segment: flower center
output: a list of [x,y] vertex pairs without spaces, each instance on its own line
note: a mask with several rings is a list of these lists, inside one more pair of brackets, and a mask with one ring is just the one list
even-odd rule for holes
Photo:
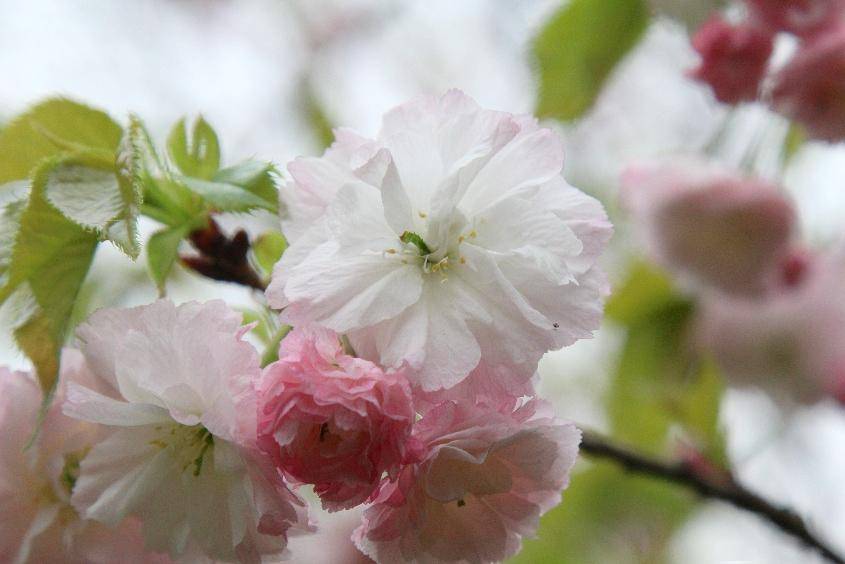
[[195,477],[201,474],[205,457],[213,452],[214,436],[202,425],[189,426],[177,424],[166,426],[160,426],[156,428],[160,436],[149,443],[162,449],[169,448],[173,450],[177,457],[183,472],[190,470]]

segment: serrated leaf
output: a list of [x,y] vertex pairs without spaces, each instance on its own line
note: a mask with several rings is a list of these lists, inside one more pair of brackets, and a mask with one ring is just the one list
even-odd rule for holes
[[563,502],[541,518],[537,539],[527,539],[521,552],[510,563],[552,564],[577,564],[615,562],[656,564],[667,561],[666,552],[673,532],[681,526],[696,506],[696,500],[689,492],[680,487],[647,477],[628,474],[609,462],[600,462],[574,474],[570,485],[563,495]]
[[43,193],[48,202],[66,217],[84,228],[95,232],[101,240],[109,240],[133,259],[137,257],[140,251],[137,235],[137,220],[140,203],[140,190],[132,185],[132,180],[120,181],[113,165],[85,154],[54,158],[51,162],[52,166],[47,174]]
[[533,49],[539,72],[539,97],[536,110],[538,116],[569,120],[579,118],[593,105],[607,78],[620,60],[636,45],[649,23],[649,9],[646,0],[570,0],[555,14],[540,32],[534,42]]
[[184,175],[205,180],[210,180],[220,167],[220,149],[217,135],[211,127],[203,118],[199,116],[194,123],[190,137],[188,137],[185,119],[179,120],[172,129],[168,138],[167,146],[169,155],[175,165]]
[[103,112],[64,98],[55,98],[41,102],[11,121],[0,133],[0,183],[27,178],[32,170],[44,159],[70,149],[97,149],[112,153],[116,151],[122,135],[122,128]]
[[49,203],[45,194],[50,173],[63,161],[58,157],[38,166],[33,176],[29,199],[19,218],[19,227],[11,257],[4,286],[0,289],[0,302],[13,301],[18,312],[14,333],[16,341],[25,354],[32,360],[42,387],[46,393],[53,389],[58,373],[60,352],[65,340],[67,328],[77,295],[89,269],[98,240],[97,235],[69,219]]
[[208,181],[190,177],[182,177],[178,179],[180,183],[199,196],[218,211],[231,212],[246,212],[256,209],[264,209],[275,213],[275,206],[251,192],[237,185],[221,182]]
[[158,231],[151,236],[147,245],[147,255],[149,272],[159,291],[160,295],[164,295],[166,280],[169,275],[178,256],[179,243],[191,232],[191,225],[182,225],[169,227]]
[[219,171],[213,177],[212,181],[239,186],[261,198],[275,211],[278,206],[279,195],[275,180],[279,173],[273,164],[254,160],[248,160]]
[[287,240],[281,232],[277,231],[267,231],[258,236],[252,244],[252,252],[256,262],[263,272],[268,274],[272,272],[274,266],[280,259],[287,247]]
[[0,289],[4,286],[6,282],[8,268],[11,261],[12,252],[19,228],[20,217],[26,206],[29,196],[30,181],[25,180],[8,183],[0,186]]

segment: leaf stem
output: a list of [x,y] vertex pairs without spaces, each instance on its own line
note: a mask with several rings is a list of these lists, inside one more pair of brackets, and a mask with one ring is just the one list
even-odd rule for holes
[[838,564],[845,564],[845,560],[811,532],[800,516],[790,509],[779,507],[747,489],[736,481],[730,474],[720,475],[700,471],[696,465],[686,462],[668,462],[649,457],[636,452],[589,431],[584,431],[580,450],[590,456],[614,461],[628,471],[666,480],[691,489],[701,496],[723,501],[755,514],[784,532],[803,542],[807,546],[817,551],[831,562]]

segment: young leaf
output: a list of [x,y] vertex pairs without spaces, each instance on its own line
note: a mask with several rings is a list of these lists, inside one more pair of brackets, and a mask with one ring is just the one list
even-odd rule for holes
[[112,164],[92,157],[88,153],[54,158],[46,179],[44,190],[45,199],[66,217],[86,229],[95,232],[101,240],[109,240],[133,259],[137,257],[140,251],[137,235],[137,219],[140,203],[140,189],[130,177],[121,181]]
[[39,165],[33,176],[29,200],[19,216],[19,225],[4,284],[0,291],[0,302],[13,301],[18,313],[14,333],[18,345],[33,362],[42,388],[47,392],[52,390],[58,374],[60,352],[65,340],[68,323],[79,291],[88,271],[98,240],[97,235],[69,219],[49,203],[46,197],[46,189],[51,172],[64,161],[58,157]]
[[166,280],[178,256],[178,249],[181,242],[191,232],[191,226],[187,224],[172,226],[158,231],[151,236],[147,245],[147,257],[150,274],[159,291],[160,295],[164,295]]
[[647,27],[649,20],[648,0],[570,0],[550,20],[535,39],[533,48],[539,71],[539,98],[536,110],[538,116],[569,120],[578,118],[592,106],[606,79],[619,61],[634,47]]
[[32,170],[44,159],[70,149],[77,151],[84,149],[96,149],[112,153],[116,151],[122,137],[122,128],[105,113],[64,98],[55,98],[41,102],[11,121],[0,132],[0,183],[27,178]]
[[194,123],[190,137],[188,137],[184,118],[178,121],[172,129],[167,141],[168,154],[176,166],[184,175],[205,180],[210,180],[220,167],[220,149],[217,135],[211,127],[203,118],[199,117]]
[[19,228],[21,215],[25,208],[29,197],[29,188],[30,184],[28,180],[22,180],[9,183],[0,186],[0,288],[4,287],[6,280],[6,275],[12,256],[12,252]]
[[177,179],[186,187],[207,202],[217,210],[227,212],[245,212],[257,209],[263,209],[273,212],[277,211],[274,204],[239,186],[229,183],[208,181],[190,177],[182,177]]
[[255,261],[262,270],[268,274],[272,272],[274,266],[280,259],[287,247],[287,241],[280,231],[267,231],[256,238],[252,245],[252,250]]
[[238,186],[250,192],[263,199],[275,211],[278,205],[278,191],[275,180],[278,175],[278,171],[272,163],[263,162],[252,160],[248,160],[219,171],[213,176],[213,181]]

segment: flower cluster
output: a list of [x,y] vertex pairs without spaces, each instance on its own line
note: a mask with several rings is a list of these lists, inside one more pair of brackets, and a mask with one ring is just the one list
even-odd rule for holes
[[713,356],[732,383],[742,386],[757,385],[771,392],[774,397],[788,402],[813,402],[828,395],[845,402],[845,356],[840,346],[845,337],[845,297],[840,288],[845,268],[845,256],[840,248],[824,252],[808,252],[797,241],[796,211],[777,185],[710,163],[682,159],[673,163],[649,163],[629,167],[623,177],[623,201],[635,219],[652,258],[675,275],[697,298],[694,338],[700,348]]
[[219,301],[176,305],[166,300],[130,309],[96,311],[77,331],[79,349],[66,350],[56,407],[49,411],[31,456],[20,448],[40,406],[36,385],[28,374],[0,374],[0,418],[13,448],[4,448],[0,466],[0,504],[16,508],[14,521],[0,537],[0,556],[7,561],[52,561],[56,552],[83,561],[266,561],[284,557],[289,536],[315,530],[298,489],[307,484],[329,512],[362,506],[361,521],[351,538],[363,554],[380,562],[495,562],[516,554],[523,538],[536,532],[540,515],[559,502],[577,455],[580,433],[573,424],[557,419],[534,393],[533,380],[541,355],[590,335],[598,326],[607,285],[596,263],[612,229],[600,204],[563,181],[561,141],[531,118],[481,109],[463,93],[452,91],[439,98],[424,97],[389,112],[379,137],[370,140],[343,129],[323,158],[301,158],[289,165],[291,180],[282,190],[283,226],[292,244],[276,267],[267,297],[293,329],[281,343],[277,360],[262,369],[241,317]]
[[[701,56],[701,64],[690,73],[695,78],[709,84],[720,101],[731,104],[763,98],[779,113],[803,125],[812,138],[836,142],[845,138],[845,64],[845,3],[841,0],[746,0],[748,16],[744,21],[732,25],[720,15],[714,16],[700,28],[693,39],[693,46]],[[799,43],[797,51],[781,69],[770,70],[770,62],[775,37],[779,32],[793,35]]]

